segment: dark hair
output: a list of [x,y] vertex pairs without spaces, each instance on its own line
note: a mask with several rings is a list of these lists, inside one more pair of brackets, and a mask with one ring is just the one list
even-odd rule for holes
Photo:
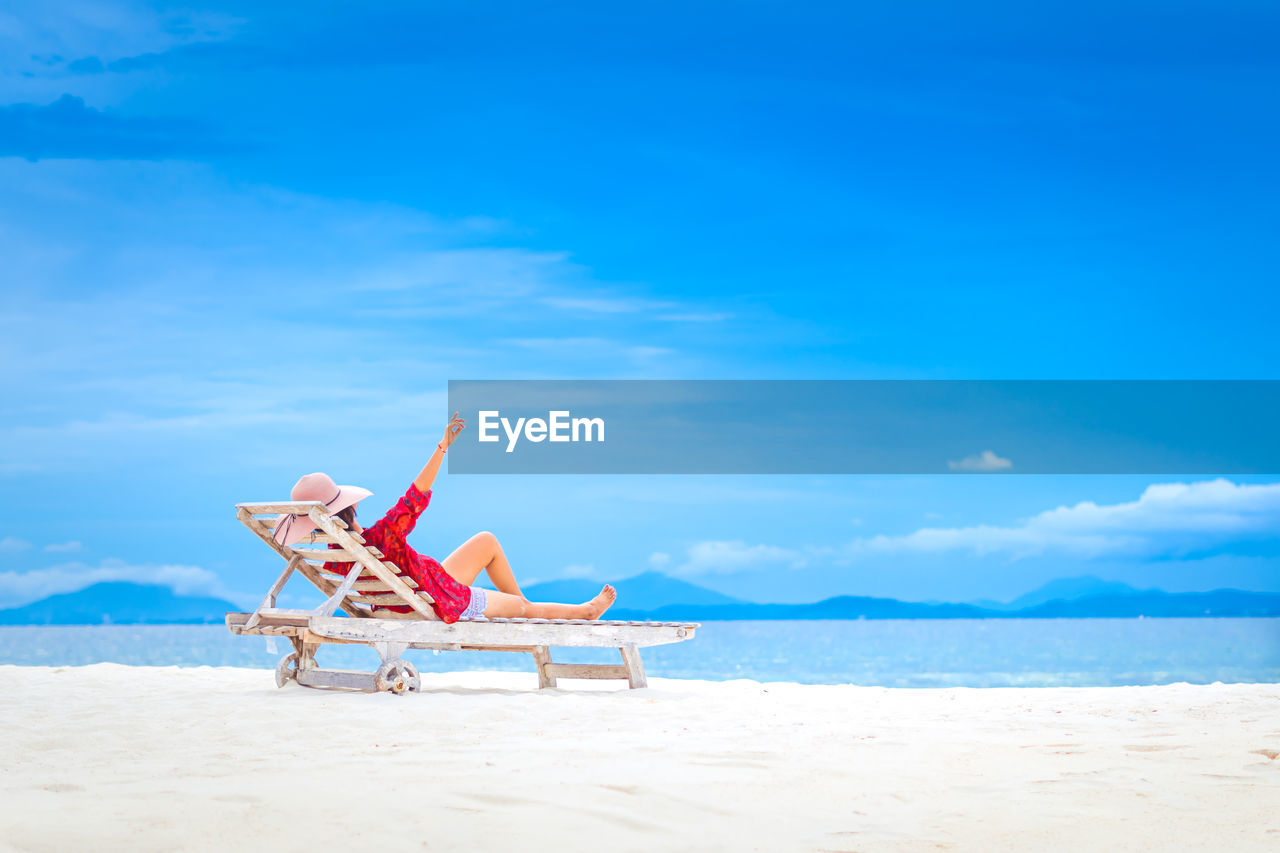
[[354,504],[334,514],[334,517],[341,519],[346,524],[348,529],[352,529],[354,525],[356,508]]

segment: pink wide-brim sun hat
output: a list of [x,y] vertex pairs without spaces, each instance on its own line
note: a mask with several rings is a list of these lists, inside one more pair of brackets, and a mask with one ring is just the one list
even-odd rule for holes
[[[338,486],[328,474],[317,472],[302,476],[293,487],[291,493],[291,501],[319,501],[327,507],[330,514],[334,514],[372,495],[371,491],[360,487],[348,485]],[[285,514],[278,517],[273,532],[274,539],[281,545],[288,546],[306,537],[315,529],[315,525],[308,515]]]

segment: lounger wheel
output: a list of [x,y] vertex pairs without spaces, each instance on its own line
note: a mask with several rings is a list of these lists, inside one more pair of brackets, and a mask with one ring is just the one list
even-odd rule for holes
[[281,658],[276,667],[275,674],[275,680],[278,687],[283,687],[291,680],[296,680],[298,665],[298,653],[291,653]]
[[420,679],[418,671],[414,665],[404,660],[399,659],[385,662],[381,665],[375,676],[375,686],[378,691],[388,691],[398,695],[411,691],[418,691],[420,687]]

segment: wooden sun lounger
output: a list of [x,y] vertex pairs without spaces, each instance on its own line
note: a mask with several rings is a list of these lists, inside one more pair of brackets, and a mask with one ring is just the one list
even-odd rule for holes
[[[275,668],[278,687],[293,679],[304,686],[402,693],[419,689],[419,675],[413,664],[401,658],[407,649],[513,651],[533,654],[540,687],[555,687],[559,678],[625,679],[633,689],[647,684],[638,648],[688,640],[694,636],[698,623],[528,619],[522,618],[465,619],[446,625],[431,608],[432,598],[394,564],[318,502],[269,502],[237,504],[238,519],[288,563],[257,609],[250,613],[227,613],[226,623],[232,634],[288,637],[294,649]],[[376,672],[320,669],[314,656],[324,643],[354,643],[372,646],[383,660]],[[314,610],[277,608],[276,598],[296,570],[326,595],[328,599]],[[619,648],[623,662],[618,665],[553,663],[548,649],[553,646]],[[271,537],[276,515],[283,513],[307,514],[318,528],[302,542],[283,547]],[[324,562],[351,562],[359,565],[344,576],[323,571]],[[408,605],[413,612],[399,613],[387,607]],[[334,615],[340,608],[348,617]]]

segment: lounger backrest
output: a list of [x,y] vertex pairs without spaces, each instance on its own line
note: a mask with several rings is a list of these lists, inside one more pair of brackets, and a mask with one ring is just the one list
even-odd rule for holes
[[[271,606],[291,571],[296,570],[327,596],[328,601],[316,611],[326,610],[328,616],[338,608],[355,617],[418,619],[439,619],[430,606],[432,599],[425,591],[419,591],[415,581],[339,519],[331,515],[321,502],[278,501],[236,504],[239,520],[289,564],[269,596]],[[271,536],[276,520],[283,513],[306,515],[315,526],[309,536],[290,546],[282,546]],[[347,575],[325,572],[322,566],[327,562],[355,564]],[[390,606],[406,605],[413,609],[408,614],[386,609]],[[340,545],[337,549],[329,547],[330,543]]]

